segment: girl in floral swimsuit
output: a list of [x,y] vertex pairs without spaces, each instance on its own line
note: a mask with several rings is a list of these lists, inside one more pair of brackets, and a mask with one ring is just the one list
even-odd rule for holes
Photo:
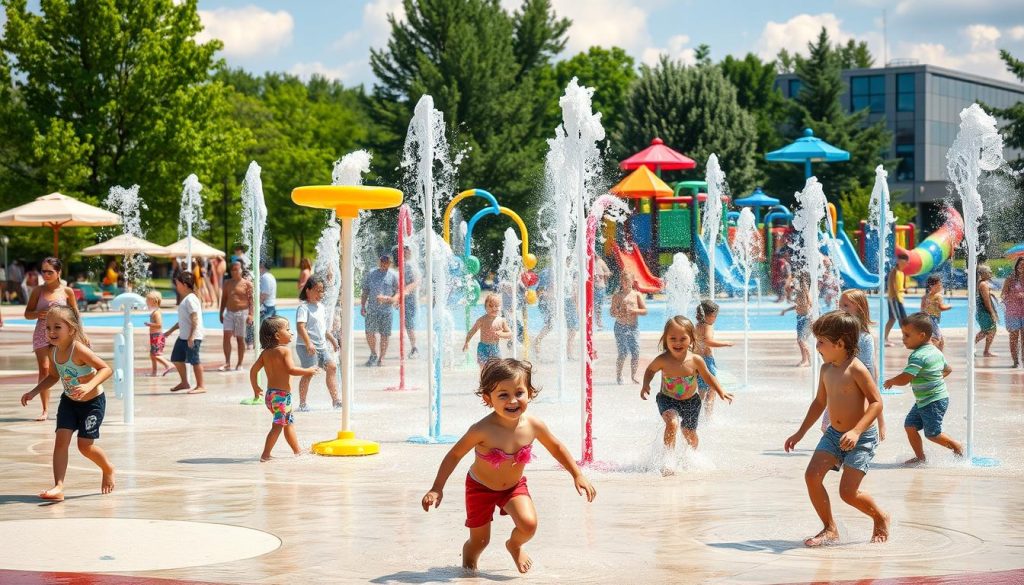
[[442,461],[432,487],[421,501],[424,510],[439,506],[443,498],[443,487],[461,459],[472,450],[476,455],[465,481],[465,493],[469,538],[463,545],[463,567],[475,570],[480,556],[489,541],[494,509],[499,508],[501,515],[510,515],[515,525],[506,546],[520,572],[525,574],[533,563],[522,546],[533,537],[537,527],[537,516],[527,485],[523,467],[532,459],[533,440],[537,440],[573,478],[577,492],[592,501],[597,493],[577,465],[571,453],[550,431],[542,421],[525,413],[530,402],[539,391],[532,385],[532,367],[529,362],[512,359],[492,359],[483,364],[479,388],[476,393],[494,411],[474,424],[451,449]]
[[685,317],[676,315],[667,321],[658,346],[664,351],[652,361],[645,371],[640,397],[645,400],[651,391],[650,384],[656,373],[661,372],[661,388],[655,399],[665,424],[664,443],[667,449],[674,450],[676,439],[676,424],[680,425],[684,437],[691,448],[696,449],[699,443],[696,431],[702,404],[698,391],[698,374],[718,396],[731,404],[733,396],[723,390],[717,379],[709,370],[703,358],[694,352],[695,329],[693,323]]

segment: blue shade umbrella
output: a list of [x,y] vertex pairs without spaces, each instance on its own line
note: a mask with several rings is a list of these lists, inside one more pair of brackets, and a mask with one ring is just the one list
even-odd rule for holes
[[765,207],[772,207],[779,204],[781,201],[764,193],[761,187],[757,187],[750,195],[733,201],[737,206],[744,207],[750,207],[754,209],[756,217],[756,221],[760,223],[760,208]]
[[803,136],[787,146],[767,154],[766,159],[771,162],[805,163],[805,178],[812,177],[811,162],[831,162],[846,161],[850,159],[850,152],[837,148],[814,136],[812,129],[808,128],[803,131]]

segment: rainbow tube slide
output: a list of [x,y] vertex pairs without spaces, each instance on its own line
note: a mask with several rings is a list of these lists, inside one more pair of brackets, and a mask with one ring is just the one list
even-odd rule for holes
[[931,234],[915,248],[909,251],[897,247],[897,253],[901,251],[906,252],[909,256],[909,261],[904,272],[909,276],[918,276],[930,273],[951,257],[955,248],[959,245],[963,238],[964,232],[964,225],[962,217],[958,211],[951,207],[946,207],[946,221],[940,228]]

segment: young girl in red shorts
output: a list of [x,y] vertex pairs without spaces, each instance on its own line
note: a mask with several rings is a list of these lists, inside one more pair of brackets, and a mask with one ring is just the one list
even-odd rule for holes
[[446,481],[464,456],[474,450],[475,458],[466,479],[467,526],[471,534],[463,547],[463,568],[476,570],[479,557],[489,541],[494,509],[499,508],[501,515],[510,515],[515,525],[506,546],[521,573],[526,573],[533,563],[521,547],[534,536],[537,525],[537,517],[524,474],[525,465],[531,460],[533,443],[536,439],[572,475],[577,492],[592,502],[597,493],[578,467],[566,446],[553,436],[545,424],[537,418],[525,414],[529,403],[539,392],[532,384],[532,367],[528,362],[511,359],[486,361],[481,371],[480,386],[477,393],[493,411],[472,426],[443,459],[431,489],[421,500],[425,511],[440,505]]

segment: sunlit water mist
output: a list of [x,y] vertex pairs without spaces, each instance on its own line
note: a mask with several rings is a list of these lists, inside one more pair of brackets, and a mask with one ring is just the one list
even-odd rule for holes
[[715,299],[715,263],[718,239],[721,230],[723,202],[721,198],[729,193],[725,175],[720,166],[717,155],[713,153],[708,158],[706,173],[707,188],[708,192],[702,214],[702,230],[707,246],[709,260],[707,273],[709,298]]
[[[117,214],[121,217],[123,234],[131,239],[140,240],[144,239],[145,233],[141,224],[141,209],[148,209],[139,196],[139,185],[134,185],[128,188],[117,186],[112,187],[103,203],[110,211]],[[148,263],[145,254],[126,254],[123,261],[123,276],[127,287],[131,290],[145,284],[149,277]]]

